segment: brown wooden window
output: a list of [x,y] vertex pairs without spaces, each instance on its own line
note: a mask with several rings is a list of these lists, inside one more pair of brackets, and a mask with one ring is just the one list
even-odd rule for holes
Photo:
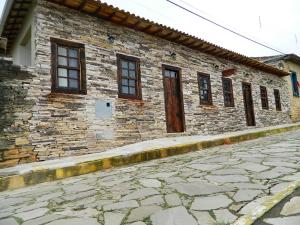
[[86,79],[85,56],[85,52],[84,45],[82,44],[67,41],[54,38],[51,38],[51,53],[52,69],[51,67],[52,75],[52,92],[73,93],[82,94],[86,94]]
[[268,101],[267,90],[265,86],[260,86],[260,90],[261,98],[262,109],[264,109],[268,110],[269,108]]
[[140,63],[139,59],[134,57],[119,54],[117,55],[118,65],[118,81],[119,97],[121,98],[138,99],[142,99],[141,86],[140,67]]
[[200,104],[208,105],[212,105],[212,97],[211,90],[210,75],[206,74],[198,73],[198,82],[199,90],[200,100]]
[[276,108],[277,111],[281,111],[281,105],[280,94],[278,89],[274,89],[275,104]]
[[228,78],[223,77],[222,80],[223,88],[224,102],[224,106],[227,107],[234,107],[234,100],[232,84],[232,80]]

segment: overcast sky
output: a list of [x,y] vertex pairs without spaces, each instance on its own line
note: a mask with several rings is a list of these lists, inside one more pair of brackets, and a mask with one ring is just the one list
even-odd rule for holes
[[[203,16],[234,30],[244,35],[263,43],[284,53],[295,53],[300,55],[300,0],[294,0],[225,0],[171,0]],[[103,1],[146,18],[169,26],[196,36],[205,40],[226,48],[248,56],[252,56],[275,55],[279,53],[252,43],[218,27],[208,22],[180,9],[164,0],[153,0],[149,1],[135,0],[101,0]],[[2,11],[5,0],[0,0],[0,10]]]

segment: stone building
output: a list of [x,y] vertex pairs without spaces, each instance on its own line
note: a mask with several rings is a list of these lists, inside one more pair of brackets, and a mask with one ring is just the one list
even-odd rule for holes
[[[7,2],[1,25],[1,36],[8,38],[7,53],[16,65],[23,66],[11,72],[14,67],[5,61],[1,67],[2,74],[7,74],[0,80],[2,112],[0,119],[1,126],[0,133],[2,138],[0,167],[10,166],[19,163],[103,151],[110,148],[149,139],[182,135],[190,135],[213,134],[250,128],[289,123],[290,105],[286,82],[283,77],[289,75],[286,72],[210,43],[201,39],[139,17],[99,1],[69,0],[65,1],[57,0],[16,0]],[[17,93],[21,94],[19,103],[14,97]]]
[[300,121],[300,96],[299,91],[300,83],[300,57],[294,54],[287,54],[285,55],[279,55],[262,57],[256,58],[258,60],[262,62],[273,66],[281,69],[289,73],[291,75],[285,77],[286,81],[287,81],[290,98],[291,110],[291,117],[292,121],[297,122],[295,121]]

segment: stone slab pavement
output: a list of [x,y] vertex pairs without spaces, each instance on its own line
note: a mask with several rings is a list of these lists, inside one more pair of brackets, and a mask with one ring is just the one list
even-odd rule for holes
[[155,160],[133,165],[70,178],[58,181],[45,183],[12,191],[0,192],[0,225],[80,225],[192,225],[205,225],[228,224],[233,222],[239,217],[247,213],[261,202],[268,196],[276,193],[287,187],[290,182],[300,179],[300,130],[298,130],[236,144],[220,146],[199,151],[162,159]]

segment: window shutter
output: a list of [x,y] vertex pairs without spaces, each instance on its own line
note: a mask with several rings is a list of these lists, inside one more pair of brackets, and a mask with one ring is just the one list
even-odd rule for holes
[[56,90],[56,86],[57,80],[56,82],[57,76],[57,69],[56,71],[57,65],[57,57],[56,59],[57,53],[57,47],[56,43],[52,42],[51,43],[51,65],[52,63],[51,70],[51,83],[52,83],[51,87],[52,91],[55,91]]
[[80,53],[81,69],[81,93],[83,94],[87,94],[87,88],[86,71],[86,63],[85,54],[85,50],[84,48],[80,48]]

